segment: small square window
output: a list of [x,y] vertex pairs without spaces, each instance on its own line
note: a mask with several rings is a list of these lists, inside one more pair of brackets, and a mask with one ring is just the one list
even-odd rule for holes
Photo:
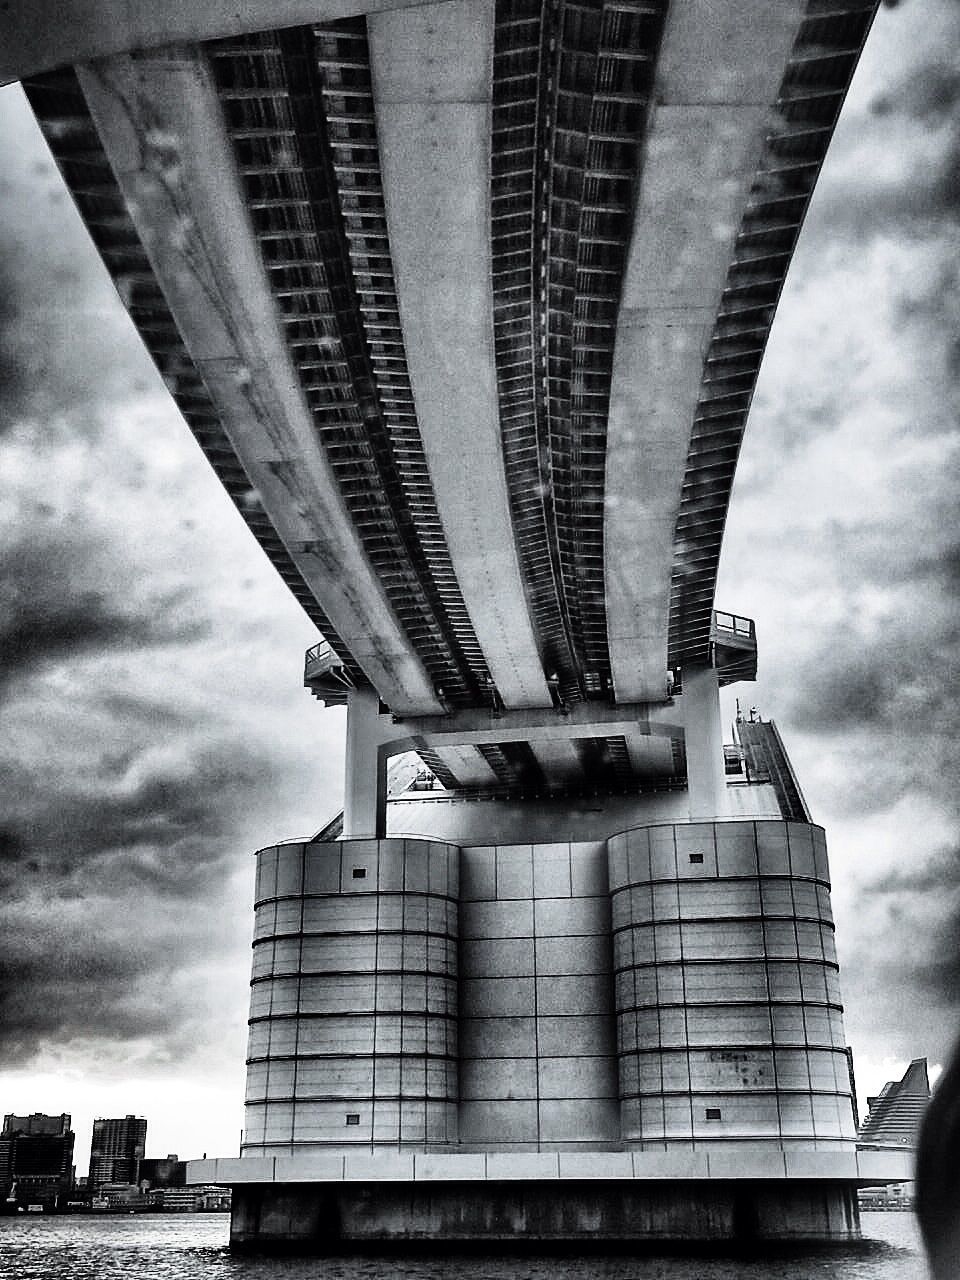
[[348,1127],[355,1126],[359,1126],[360,1122],[360,1117],[359,1113],[347,1113],[345,1119],[346,1124]]
[[354,867],[352,870],[352,878],[357,879],[362,879],[366,878],[366,868],[362,867]]
[[689,853],[689,862],[692,864],[704,864],[704,857],[703,853]]
[[720,1120],[722,1117],[722,1113],[720,1108],[710,1107],[705,1108],[705,1120]]

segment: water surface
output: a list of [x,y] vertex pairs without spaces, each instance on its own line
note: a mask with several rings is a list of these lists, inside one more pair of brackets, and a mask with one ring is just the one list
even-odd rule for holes
[[561,1256],[502,1255],[480,1256],[449,1252],[388,1258],[370,1256],[323,1259],[265,1259],[234,1257],[228,1252],[229,1214],[46,1217],[41,1215],[0,1218],[0,1280],[305,1280],[323,1276],[324,1280],[448,1280],[452,1274],[459,1280],[734,1280],[741,1277],[756,1280],[929,1280],[915,1221],[908,1212],[862,1214],[864,1244],[746,1259],[727,1256],[689,1257],[668,1255],[602,1256],[570,1252]]

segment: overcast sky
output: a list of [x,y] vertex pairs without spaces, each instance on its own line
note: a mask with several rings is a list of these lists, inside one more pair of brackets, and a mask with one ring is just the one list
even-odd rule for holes
[[[234,1154],[241,1125],[254,849],[275,839],[313,833],[340,804],[343,712],[321,710],[301,689],[302,654],[315,633],[248,533],[192,440],[131,327],[51,162],[18,87],[0,90],[0,687],[4,731],[0,744],[0,1111],[72,1111],[83,1173],[94,1114],[147,1114],[149,1154]],[[881,10],[833,144],[784,293],[749,424],[726,537],[718,604],[757,618],[761,676],[733,692],[778,722],[816,819],[828,828],[848,1033],[863,1099],[919,1055],[940,1063],[960,1025],[960,912],[957,471],[960,339],[960,2],[906,0]]]

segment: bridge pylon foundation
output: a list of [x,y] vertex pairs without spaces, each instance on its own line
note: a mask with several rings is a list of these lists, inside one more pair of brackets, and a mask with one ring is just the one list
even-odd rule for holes
[[746,1248],[770,1242],[844,1242],[860,1238],[856,1192],[847,1184],[811,1182],[777,1185],[764,1180],[656,1182],[635,1185],[595,1179],[563,1183],[529,1180],[484,1184],[447,1182],[415,1185],[364,1183],[349,1186],[311,1185],[235,1188],[230,1247],[237,1252],[337,1253],[346,1249],[408,1246],[449,1248],[451,1244],[540,1250],[552,1244],[575,1243],[580,1247],[615,1249],[627,1246],[735,1244]]
[[814,824],[770,816],[690,821],[683,794],[598,801],[579,814],[566,800],[511,807],[491,801],[452,804],[439,793],[389,806],[388,821],[423,827],[427,810],[447,839],[397,835],[284,843],[259,852],[245,1127],[241,1158],[193,1163],[190,1179],[234,1186],[232,1241],[237,1249],[318,1251],[460,1241],[475,1244],[850,1240],[859,1234],[855,1186],[911,1176],[903,1154],[857,1152],[833,935],[824,832]]

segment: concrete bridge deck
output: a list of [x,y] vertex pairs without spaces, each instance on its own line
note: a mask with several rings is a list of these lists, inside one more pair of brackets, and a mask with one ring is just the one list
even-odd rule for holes
[[[247,5],[241,22],[228,5],[120,4],[37,6],[12,29],[0,75],[21,77],[80,211],[191,427],[250,526],[357,686],[370,686],[396,715],[663,702],[684,671],[713,661],[712,602],[725,513],[750,398],[794,241],[875,6],[872,0],[751,0],[747,6],[643,0],[551,6],[535,0]],[[603,736],[548,747],[520,737],[436,755],[431,763],[446,784],[638,785],[637,747]]]

